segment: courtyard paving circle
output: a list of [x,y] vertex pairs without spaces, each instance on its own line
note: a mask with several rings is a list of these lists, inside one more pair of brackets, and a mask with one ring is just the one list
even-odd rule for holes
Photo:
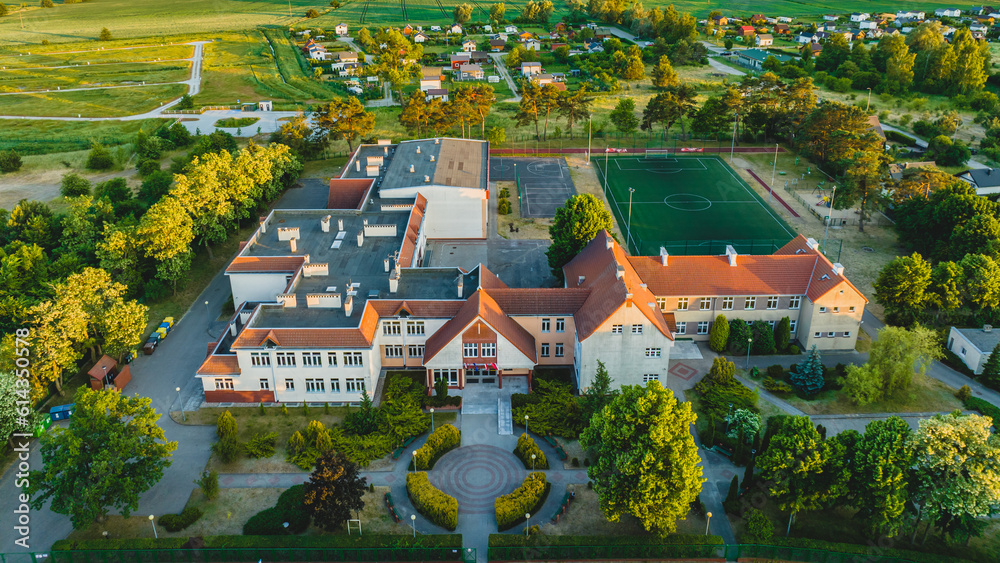
[[509,493],[518,487],[527,476],[527,472],[518,458],[508,451],[490,445],[473,445],[459,448],[448,453],[440,459],[429,473],[430,482],[440,490],[458,500],[460,513],[479,514],[492,514],[494,510],[494,498]]

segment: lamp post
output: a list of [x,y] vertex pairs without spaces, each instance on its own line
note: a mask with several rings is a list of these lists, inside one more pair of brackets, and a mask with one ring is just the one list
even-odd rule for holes
[[745,369],[749,370],[749,360],[751,348],[752,340],[752,338],[748,338],[748,349],[747,354],[746,367]]
[[589,167],[591,155],[591,149],[592,127],[592,114],[588,114],[588,138],[587,159],[586,163]]
[[211,318],[209,306],[209,302],[207,299],[204,303],[206,307],[206,314],[207,314],[209,318],[209,322],[211,322]]
[[727,417],[727,421],[726,432],[728,435],[728,431],[732,412],[733,403],[729,403],[729,409]]
[[411,514],[411,524],[413,532],[413,536],[415,539],[415,524],[416,516],[415,514]]
[[417,452],[415,449],[412,453],[413,467],[413,472],[415,475],[416,471],[416,458]]
[[628,218],[627,225],[626,246],[628,246],[630,239],[630,226],[632,207],[633,194],[635,190],[630,186],[628,190],[629,192],[629,203]]
[[184,406],[182,401],[181,400],[180,393],[181,389],[180,387],[176,387],[176,391],[178,395],[178,401],[180,404],[182,415],[182,419],[185,423],[186,421],[186,414],[184,410]]
[[154,515],[149,515],[148,519],[151,523],[151,525],[153,529],[154,535],[154,539],[158,539],[158,536],[154,520]]
[[526,538],[529,534],[530,530],[530,513],[526,513],[525,515],[526,525]]
[[868,92],[868,96],[866,106],[866,112],[868,112],[870,107],[870,102],[872,89],[871,88],[867,88]]
[[435,410],[432,406],[430,409],[431,418],[432,420],[432,433],[434,430],[434,414]]
[[825,250],[829,226],[832,221],[832,215],[834,208],[834,204],[836,189],[835,184],[832,188],[832,192],[830,204],[830,210],[827,219],[825,230],[824,232],[823,247],[822,251],[825,255]]
[[771,182],[769,188],[769,199],[768,201],[770,204],[773,193],[773,186],[775,181],[776,163],[778,152],[779,145],[777,142],[776,144],[773,163],[772,168],[772,175]]
[[733,161],[733,155],[734,151],[736,134],[737,130],[738,117],[738,113],[734,115],[734,129],[732,138],[731,151],[731,164]]
[[706,516],[707,516],[705,535],[707,536],[709,532],[709,528],[711,517],[712,519],[712,514],[711,512],[707,512]]
[[525,423],[525,436],[527,436],[528,430],[528,425],[529,415],[526,414],[524,417]]
[[607,198],[607,177],[609,169],[608,168],[608,157],[609,147],[606,146],[605,153],[605,168],[603,172],[604,180],[604,189],[605,195]]
[[[535,468],[536,453],[531,455],[532,465],[532,472],[534,472]],[[532,477],[533,479],[533,474]]]

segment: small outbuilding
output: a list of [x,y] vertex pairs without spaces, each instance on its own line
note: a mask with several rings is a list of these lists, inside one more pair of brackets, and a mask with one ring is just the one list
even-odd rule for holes
[[124,388],[131,379],[130,366],[126,365],[120,369],[117,362],[111,357],[104,355],[88,372],[90,379],[90,386],[92,390],[113,389],[120,391]]

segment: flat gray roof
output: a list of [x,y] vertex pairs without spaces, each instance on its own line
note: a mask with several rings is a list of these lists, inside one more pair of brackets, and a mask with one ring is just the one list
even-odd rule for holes
[[991,353],[1000,340],[1000,329],[994,330],[990,332],[984,332],[982,328],[955,328],[967,339],[983,353]]
[[[488,179],[488,143],[484,141],[443,138],[436,145],[435,138],[401,142],[396,146],[392,159],[379,184],[379,189],[392,189],[414,187],[425,183],[424,177],[429,176],[432,183],[438,185],[470,188],[487,189]],[[412,165],[414,172],[409,172]]]

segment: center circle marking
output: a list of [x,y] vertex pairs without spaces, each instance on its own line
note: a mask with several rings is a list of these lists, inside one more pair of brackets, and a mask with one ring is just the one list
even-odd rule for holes
[[709,209],[712,205],[711,201],[704,197],[696,194],[679,193],[667,196],[664,200],[664,204],[670,208],[681,211],[704,211]]

